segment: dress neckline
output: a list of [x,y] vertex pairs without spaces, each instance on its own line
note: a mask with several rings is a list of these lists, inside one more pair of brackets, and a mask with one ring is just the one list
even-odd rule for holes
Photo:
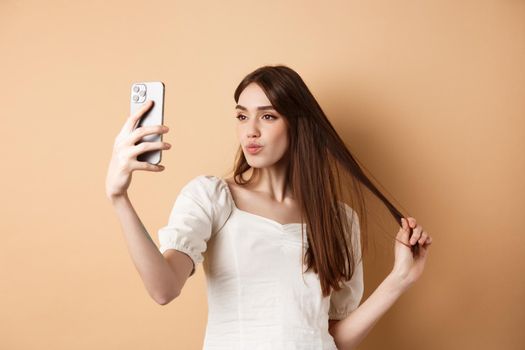
[[[229,185],[225,179],[218,177],[217,177],[221,182],[224,186],[229,196],[232,203],[233,208],[237,211],[266,221],[276,225],[281,228],[290,227],[300,226],[302,223],[287,223],[283,224],[273,219],[263,216],[246,211],[239,208],[237,206],[233,198],[233,196],[229,187]],[[307,225],[303,223],[303,225],[305,225],[306,226]]]

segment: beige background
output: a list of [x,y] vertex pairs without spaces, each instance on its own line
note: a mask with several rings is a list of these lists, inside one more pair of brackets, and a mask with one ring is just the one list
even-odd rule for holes
[[[231,168],[236,147],[233,91],[244,75],[263,64],[285,64],[299,72],[349,147],[393,197],[433,235],[434,241],[424,275],[382,318],[358,349],[523,349],[525,345],[524,217],[525,123],[525,2],[516,0],[470,1],[231,1],[227,2],[159,1],[0,1],[0,83],[2,134],[0,281],[0,349],[200,349],[206,324],[206,286],[202,266],[189,281],[180,298],[164,307],[150,299],[130,258],[114,211],[105,196],[104,181],[114,139],[128,115],[129,87],[134,80],[162,80],[166,85],[165,124],[171,128],[165,139],[174,146],[163,154],[164,173],[135,172],[130,197],[145,226],[157,243],[157,230],[167,222],[169,210],[182,185],[199,174],[221,175]],[[369,225],[374,238],[365,265],[366,299],[388,273],[394,260],[388,237],[396,233],[396,223],[383,214]]]

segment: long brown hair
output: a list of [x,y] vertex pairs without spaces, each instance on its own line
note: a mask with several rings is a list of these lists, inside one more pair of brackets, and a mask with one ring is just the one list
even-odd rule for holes
[[[288,127],[289,147],[285,156],[287,160],[286,181],[290,186],[301,213],[302,221],[307,224],[308,248],[303,256],[308,270],[312,268],[319,276],[323,296],[329,296],[331,287],[339,291],[341,280],[349,280],[353,275],[356,264],[356,252],[362,258],[367,246],[367,236],[366,207],[361,185],[365,186],[384,203],[394,218],[401,224],[402,214],[376,187],[365,174],[358,162],[333,127],[318,103],[298,73],[285,65],[267,66],[259,68],[245,76],[233,93],[236,104],[242,92],[249,84],[254,83],[261,87],[277,112],[284,116]],[[258,169],[254,167],[251,178],[245,180],[242,175],[251,168],[239,146],[233,168],[235,182],[240,185],[250,183],[258,174]],[[353,225],[360,225],[361,252],[353,251],[352,235],[348,235]],[[349,199],[350,212],[356,212],[349,219],[346,204],[343,200],[348,189],[351,193]],[[411,250],[417,254],[417,244]]]

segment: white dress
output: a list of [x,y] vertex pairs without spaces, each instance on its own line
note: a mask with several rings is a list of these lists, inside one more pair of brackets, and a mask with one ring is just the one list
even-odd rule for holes
[[[359,257],[356,270],[351,280],[344,283],[343,289],[323,298],[318,276],[312,270],[304,273],[301,255],[308,246],[305,232],[303,245],[301,241],[301,223],[281,224],[274,220],[242,210],[236,207],[228,185],[224,179],[211,175],[199,175],[187,183],[179,193],[172,208],[167,225],[159,229],[158,234],[161,254],[168,249],[175,249],[188,255],[194,263],[193,274],[197,265],[202,262],[207,282],[208,316],[203,350],[260,349],[283,350],[337,350],[333,338],[328,331],[328,319],[342,319],[359,306],[364,290],[362,261]],[[359,237],[359,227],[357,219],[351,233]],[[360,239],[353,239],[357,244],[355,253],[359,252]],[[347,214],[355,213],[346,203]]]

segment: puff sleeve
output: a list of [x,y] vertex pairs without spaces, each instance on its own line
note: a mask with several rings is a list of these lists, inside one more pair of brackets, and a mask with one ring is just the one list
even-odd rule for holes
[[354,274],[349,281],[343,281],[342,289],[332,292],[330,296],[329,319],[340,320],[346,317],[359,306],[361,300],[364,292],[363,265],[360,250],[361,249],[359,220],[356,212],[347,205],[345,203],[345,208],[348,218],[354,220],[354,224],[352,225],[353,251],[356,257],[356,262]]
[[204,253],[207,248],[207,243],[218,230],[223,226],[231,211],[231,204],[224,185],[219,178],[211,175],[199,175],[191,180],[182,188],[173,205],[169,217],[168,224],[158,230],[159,250],[162,254],[169,249],[174,249],[184,253],[190,257],[193,263],[193,267],[190,277],[194,274],[198,264],[204,260]]

